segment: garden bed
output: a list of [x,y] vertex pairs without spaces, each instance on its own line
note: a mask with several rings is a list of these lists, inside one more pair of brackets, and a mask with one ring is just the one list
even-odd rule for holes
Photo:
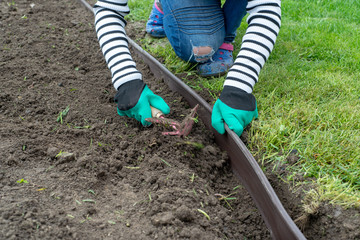
[[[1,138],[0,149],[2,153],[0,176],[0,239],[213,239],[270,239],[270,234],[250,196],[233,175],[227,161],[227,155],[218,148],[211,133],[199,121],[187,139],[161,135],[161,129],[157,127],[144,128],[134,120],[118,116],[113,99],[115,91],[111,84],[110,75],[96,39],[92,15],[74,1],[20,1],[12,2],[1,2],[0,26],[3,31],[1,45],[0,134]],[[308,239],[354,239],[359,236],[359,218],[355,209],[346,211],[340,208],[320,205],[315,216],[309,216],[304,233]],[[154,78],[147,66],[134,56],[137,65],[150,89],[164,98],[171,108],[170,117],[180,120],[191,110],[178,94],[169,91],[161,79]],[[277,176],[269,171],[267,176],[293,220],[302,214],[300,193],[291,193],[286,184],[278,180]],[[137,30],[140,36],[144,31]]]

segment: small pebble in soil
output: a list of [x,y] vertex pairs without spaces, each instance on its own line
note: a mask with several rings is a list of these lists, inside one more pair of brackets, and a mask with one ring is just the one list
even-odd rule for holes
[[47,156],[51,158],[55,158],[55,157],[59,152],[58,148],[54,147],[49,147],[47,150]]
[[156,226],[164,225],[169,224],[170,224],[174,217],[173,213],[169,212],[161,212],[163,213],[159,213],[152,217],[152,224]]
[[59,157],[58,155],[58,159],[57,164],[61,164],[66,163],[73,161],[75,161],[75,154],[73,153],[66,152],[62,153]]

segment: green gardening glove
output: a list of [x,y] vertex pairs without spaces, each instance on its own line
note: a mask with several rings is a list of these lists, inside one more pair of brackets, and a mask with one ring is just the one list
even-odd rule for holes
[[140,122],[144,126],[148,126],[152,123],[145,121],[146,118],[150,118],[152,117],[150,105],[160,110],[165,114],[170,114],[170,108],[166,103],[160,96],[156,95],[150,90],[146,84],[139,80],[135,80],[124,84],[120,86],[116,95],[115,96],[115,101],[118,104],[117,111],[120,116],[127,116],[131,118],[134,118]]
[[251,93],[247,93],[235,87],[225,86],[223,90],[219,99],[215,102],[212,113],[211,119],[213,128],[221,134],[225,134],[225,128],[224,121],[228,126],[232,130],[239,136],[241,135],[244,129],[254,118],[258,118],[258,113],[256,101],[255,97]]

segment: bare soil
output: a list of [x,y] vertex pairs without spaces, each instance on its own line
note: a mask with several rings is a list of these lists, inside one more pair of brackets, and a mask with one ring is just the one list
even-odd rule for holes
[[[196,124],[188,138],[162,136],[160,127],[143,128],[136,120],[118,116],[113,98],[115,91],[111,85],[110,72],[107,68],[96,39],[93,23],[93,16],[75,1],[32,1],[0,1],[0,45],[0,137],[0,239],[270,239],[270,234],[250,196],[233,175],[229,166],[227,154],[221,151],[215,143],[213,136],[200,122]],[[359,209],[346,210],[328,205],[321,205],[315,214],[307,216],[303,231],[308,239],[360,239]],[[181,121],[190,110],[186,102],[177,94],[169,91],[161,79],[155,79],[147,65],[134,56],[137,66],[150,88],[165,99],[171,108],[170,117]],[[268,172],[267,176],[293,220],[304,215],[301,206],[302,192],[294,193],[274,173]],[[144,30],[129,25],[129,32],[144,36]],[[284,174],[280,168],[278,175]],[[291,158],[296,161],[296,154]]]

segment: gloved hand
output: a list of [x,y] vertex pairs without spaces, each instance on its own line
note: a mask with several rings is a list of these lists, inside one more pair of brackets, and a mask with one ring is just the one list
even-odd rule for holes
[[143,126],[148,126],[152,124],[144,120],[147,118],[152,118],[151,112],[150,105],[160,110],[165,114],[170,114],[170,108],[163,99],[159,96],[154,94],[148,87],[145,83],[140,80],[135,80],[126,83],[120,86],[115,96],[115,102],[117,102],[117,111],[120,116],[127,116],[131,118],[135,118],[136,120],[140,121]]
[[215,102],[212,113],[211,119],[213,127],[221,134],[225,134],[225,129],[224,122],[239,136],[242,134],[243,130],[254,118],[258,118],[258,113],[256,101],[254,95],[230,86],[225,86],[221,94],[219,99]]

